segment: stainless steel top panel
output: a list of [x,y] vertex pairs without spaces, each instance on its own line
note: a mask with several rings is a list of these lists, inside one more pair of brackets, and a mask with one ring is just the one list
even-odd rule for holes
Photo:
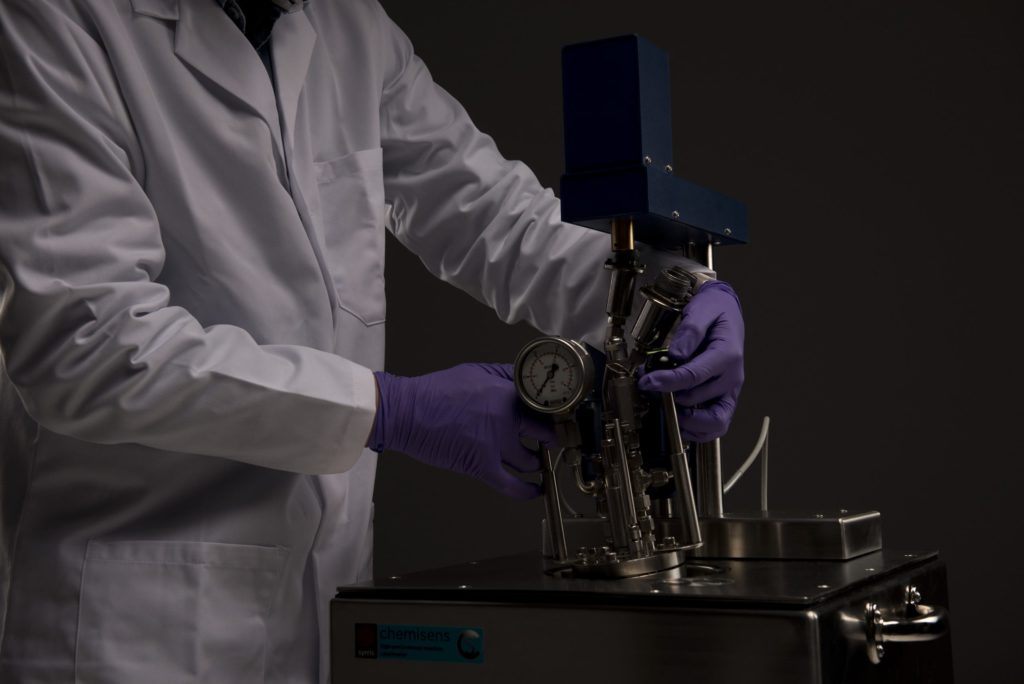
[[555,565],[532,554],[501,557],[377,580],[372,583],[340,587],[338,597],[344,600],[369,600],[507,603],[647,603],[655,605],[689,604],[702,607],[733,603],[745,605],[761,604],[766,607],[811,605],[832,599],[911,569],[936,562],[937,552],[920,553],[879,551],[844,561],[698,559],[679,568],[633,578],[613,580],[581,579],[560,574]]

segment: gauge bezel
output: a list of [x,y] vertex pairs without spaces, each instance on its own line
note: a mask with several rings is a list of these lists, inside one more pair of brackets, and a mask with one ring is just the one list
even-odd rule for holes
[[[547,414],[565,414],[574,410],[592,389],[594,380],[594,370],[592,358],[583,345],[577,341],[555,336],[544,336],[531,341],[520,350],[514,362],[514,382],[521,400],[534,411]],[[556,407],[542,405],[533,400],[525,390],[523,375],[523,365],[529,355],[540,346],[553,343],[567,351],[580,372],[581,381],[577,390],[567,402]]]

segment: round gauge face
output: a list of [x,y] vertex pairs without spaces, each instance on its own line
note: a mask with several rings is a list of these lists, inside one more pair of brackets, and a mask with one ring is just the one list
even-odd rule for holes
[[542,338],[531,343],[521,352],[516,365],[516,384],[522,399],[535,410],[550,413],[557,413],[570,410],[581,400],[589,389],[592,372],[589,367],[589,354],[569,341],[558,338]]

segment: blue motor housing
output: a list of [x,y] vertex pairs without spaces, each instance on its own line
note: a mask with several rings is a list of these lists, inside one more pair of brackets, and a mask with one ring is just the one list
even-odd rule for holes
[[743,203],[673,175],[671,124],[671,97],[667,54],[648,41],[634,34],[567,46],[562,51],[565,154],[565,172],[561,179],[562,220],[608,232],[611,218],[633,218],[636,239],[666,249],[684,248],[689,244],[739,244],[748,242],[747,210]]

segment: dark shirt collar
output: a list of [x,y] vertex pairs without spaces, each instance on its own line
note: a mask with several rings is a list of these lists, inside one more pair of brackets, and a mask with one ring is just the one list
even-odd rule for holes
[[269,40],[275,23],[279,17],[283,14],[302,10],[309,0],[216,0],[257,51],[264,47]]
[[280,9],[282,13],[289,13],[298,11],[304,8],[305,5],[308,4],[309,0],[269,0]]

